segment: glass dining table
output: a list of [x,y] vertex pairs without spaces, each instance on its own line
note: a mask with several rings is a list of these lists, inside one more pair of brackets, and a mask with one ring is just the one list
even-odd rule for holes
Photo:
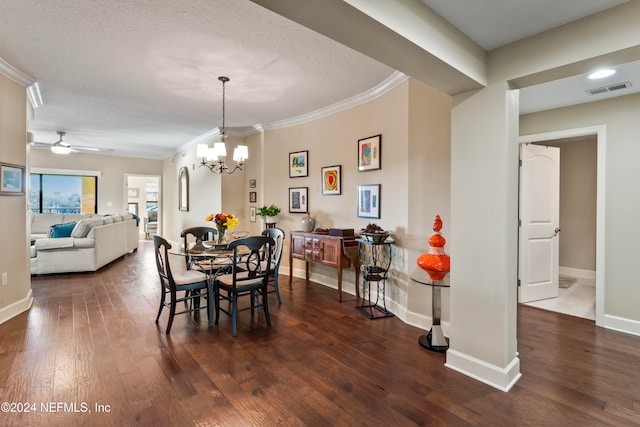
[[[216,276],[224,272],[228,272],[232,264],[233,250],[228,249],[228,243],[219,244],[215,241],[205,241],[200,244],[197,244],[192,247],[187,249],[182,246],[169,251],[170,254],[185,257],[188,268],[195,268],[205,273],[210,280],[214,280]],[[241,247],[238,254],[242,255]]]
[[[208,295],[216,296],[217,292],[215,283],[218,275],[230,273],[233,263],[233,250],[228,249],[228,243],[223,244],[219,244],[215,241],[205,241],[187,249],[182,245],[178,246],[174,246],[169,250],[169,254],[186,258],[186,262],[187,268],[202,271],[207,277],[208,284],[207,289]],[[237,252],[239,256],[248,253],[247,247],[239,247]],[[209,320],[210,327],[214,324],[214,320],[211,316]]]

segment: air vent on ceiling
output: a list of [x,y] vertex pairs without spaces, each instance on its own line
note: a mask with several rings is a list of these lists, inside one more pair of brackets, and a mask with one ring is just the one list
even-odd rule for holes
[[612,84],[607,86],[594,89],[587,90],[586,92],[591,95],[595,95],[599,94],[606,93],[623,89],[626,89],[632,87],[631,82],[622,82],[624,83],[620,83]]

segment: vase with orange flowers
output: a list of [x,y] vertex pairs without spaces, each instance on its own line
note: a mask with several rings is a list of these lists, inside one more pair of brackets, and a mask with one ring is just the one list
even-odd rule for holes
[[222,245],[225,241],[225,234],[228,229],[232,229],[241,223],[239,221],[233,214],[225,213],[220,213],[216,214],[211,214],[206,217],[206,221],[213,221],[216,225],[217,230],[218,234],[217,243]]

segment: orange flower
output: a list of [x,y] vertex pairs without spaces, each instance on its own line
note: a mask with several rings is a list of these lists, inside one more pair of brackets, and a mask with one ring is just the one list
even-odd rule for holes
[[235,227],[240,223],[238,219],[232,214],[224,213],[220,213],[216,214],[211,214],[206,217],[206,221],[211,221],[215,222],[217,227],[225,229],[231,229]]

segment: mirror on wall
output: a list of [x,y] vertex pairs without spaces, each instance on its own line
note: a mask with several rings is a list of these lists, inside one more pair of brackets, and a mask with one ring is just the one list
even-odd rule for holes
[[178,196],[179,204],[179,211],[189,211],[189,179],[188,170],[185,166],[180,169],[178,182],[179,182],[178,190],[179,192]]

